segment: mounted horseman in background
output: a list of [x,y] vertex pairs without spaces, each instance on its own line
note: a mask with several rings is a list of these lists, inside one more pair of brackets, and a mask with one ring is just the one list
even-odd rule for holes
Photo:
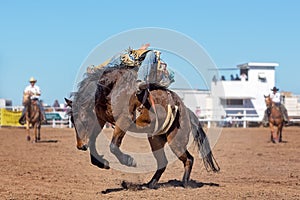
[[[278,94],[279,89],[275,86],[270,90],[273,92],[266,96],[265,94],[265,98],[270,97],[272,101],[279,109],[283,117],[284,122],[287,126],[289,123],[289,119],[288,115],[287,110],[283,104],[281,102],[281,97],[279,92]],[[265,126],[268,122],[268,118],[270,114],[270,108],[267,108],[265,111],[265,112],[263,120],[263,123]]]
[[19,120],[19,123],[23,125],[26,123],[25,114],[27,111],[27,106],[25,105],[24,104],[25,97],[29,96],[29,97],[32,101],[36,101],[36,102],[39,107],[41,111],[42,116],[41,117],[42,122],[45,122],[46,120],[44,111],[43,107],[40,102],[39,99],[41,95],[41,91],[39,86],[36,85],[37,80],[33,77],[31,77],[29,81],[30,85],[28,85],[25,89],[23,93],[23,104],[24,108],[22,112],[22,114]]
[[45,120],[45,116],[43,108],[40,102],[39,103],[39,98],[41,94],[40,88],[36,85],[34,84],[38,81],[32,77],[29,79],[30,85],[25,88],[23,95],[23,104],[24,108],[22,114],[22,115],[19,120],[19,123],[23,125],[26,123],[27,141],[31,141],[30,130],[31,126],[34,130],[34,137],[33,142],[37,142],[41,139],[40,135],[41,123]]

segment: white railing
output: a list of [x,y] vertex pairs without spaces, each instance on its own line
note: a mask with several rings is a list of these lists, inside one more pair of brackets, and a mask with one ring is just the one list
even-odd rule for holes
[[[234,127],[238,127],[243,126],[241,127],[246,128],[248,124],[252,122],[255,123],[260,124],[263,118],[263,116],[259,116],[259,114],[247,114],[247,112],[254,111],[261,113],[263,113],[266,111],[262,110],[256,110],[253,108],[225,108],[224,111],[224,116],[227,110],[228,111],[242,111],[241,113],[231,114],[227,114],[227,118],[222,118],[219,116],[212,116],[211,113],[220,113],[220,110],[202,110],[201,113],[202,113],[200,118],[199,116],[199,121],[207,123],[207,127],[210,128],[212,125],[212,123],[217,123],[221,125],[222,123],[226,124],[229,123]],[[289,115],[290,121],[291,122],[295,124],[299,124],[300,122],[300,115]],[[296,111],[300,113],[300,111],[298,108],[294,110],[292,111]]]
[[51,120],[47,120],[47,124],[42,125],[45,127],[60,128],[71,128],[73,127],[70,118],[69,119],[65,120],[67,119],[63,120],[54,120],[56,119]]
[[53,119],[47,120],[47,124],[42,126],[57,128],[72,128],[72,124],[69,116],[67,116],[67,108],[53,107],[44,107],[46,115],[49,114],[53,114],[60,117],[60,119],[56,119],[56,117],[53,117]]
[[[262,118],[263,117],[256,114],[247,114],[247,111],[257,111],[253,108],[225,108],[224,111],[224,119],[220,116],[209,116],[209,113],[220,113],[220,110],[214,110],[216,111],[210,110],[203,110],[202,113],[203,111],[205,117],[199,118],[199,121],[208,123],[206,124],[209,129],[212,125],[212,123],[218,123],[219,125],[226,124],[230,124],[234,127],[238,127],[243,126],[241,127],[246,128],[248,123],[251,122],[257,122],[257,123],[261,122]],[[233,111],[237,112],[239,111],[241,113],[230,114],[226,114],[226,111]]]

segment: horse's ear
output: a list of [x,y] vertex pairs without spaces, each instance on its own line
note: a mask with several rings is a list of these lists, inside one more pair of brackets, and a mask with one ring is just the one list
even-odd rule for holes
[[270,93],[269,95],[264,95],[265,99],[266,98],[270,97]]
[[72,107],[72,101],[66,98],[64,98],[67,105],[68,106]]

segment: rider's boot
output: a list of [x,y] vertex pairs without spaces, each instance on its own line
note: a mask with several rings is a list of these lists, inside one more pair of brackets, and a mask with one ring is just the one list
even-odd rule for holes
[[286,126],[289,125],[289,119],[287,113],[284,112],[283,114],[284,122]]
[[21,118],[20,116],[19,122],[22,126],[23,125],[26,123],[25,118],[25,114],[22,113]]
[[47,121],[44,113],[42,113],[41,120],[42,123],[45,124],[47,123]]
[[287,112],[287,110],[282,107],[284,106],[280,106],[280,110],[283,117],[283,118],[285,125],[288,125],[289,124],[289,120]]

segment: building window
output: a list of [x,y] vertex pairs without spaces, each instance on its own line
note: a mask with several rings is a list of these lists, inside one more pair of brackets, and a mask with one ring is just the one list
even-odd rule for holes
[[233,106],[238,105],[240,106],[243,105],[243,100],[241,99],[226,99],[226,105],[229,106],[235,105]]

